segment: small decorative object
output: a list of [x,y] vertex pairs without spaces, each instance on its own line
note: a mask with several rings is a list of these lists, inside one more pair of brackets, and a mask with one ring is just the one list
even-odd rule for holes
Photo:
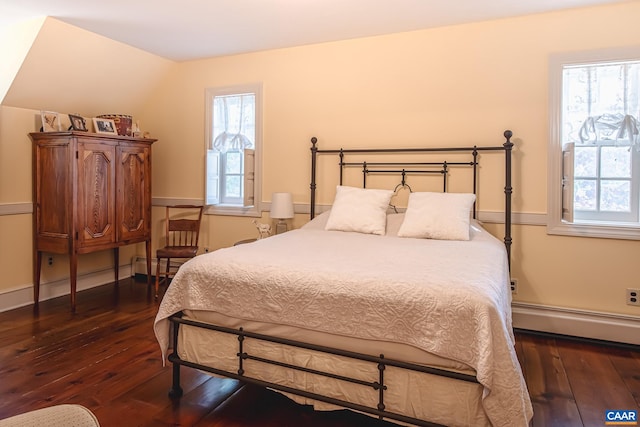
[[115,123],[113,119],[93,118],[96,133],[105,134],[117,135]]
[[258,230],[259,235],[258,239],[266,238],[268,237],[272,234],[271,227],[269,224],[265,224],[257,222],[257,220],[253,220],[253,222],[256,226]]
[[270,212],[270,217],[278,220],[276,227],[276,234],[284,233],[288,230],[287,223],[283,220],[289,219],[294,217],[294,207],[291,193],[273,193]]
[[87,131],[86,122],[84,118],[84,117],[78,115],[68,114],[68,115],[71,125],[72,130],[81,131]]
[[46,132],[53,132],[60,131],[60,123],[59,116],[57,112],[47,111],[41,111],[42,126],[41,131]]
[[132,136],[132,116],[128,115],[114,114],[106,114],[97,116],[98,118],[105,119],[110,119],[114,121],[116,130],[118,135],[127,136]]
[[132,136],[138,138],[142,136],[142,133],[139,126],[139,122],[137,121],[136,121],[133,126],[132,131]]

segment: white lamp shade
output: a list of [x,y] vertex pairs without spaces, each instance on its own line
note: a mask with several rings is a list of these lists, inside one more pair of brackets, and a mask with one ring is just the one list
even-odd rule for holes
[[272,199],[270,213],[270,217],[276,219],[288,219],[294,217],[294,207],[291,193],[272,193]]

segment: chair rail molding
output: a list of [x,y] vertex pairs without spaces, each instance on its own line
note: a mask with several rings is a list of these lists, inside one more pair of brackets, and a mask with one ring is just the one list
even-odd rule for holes
[[0,216],[10,215],[33,214],[33,206],[32,202],[23,202],[19,203],[0,203]]

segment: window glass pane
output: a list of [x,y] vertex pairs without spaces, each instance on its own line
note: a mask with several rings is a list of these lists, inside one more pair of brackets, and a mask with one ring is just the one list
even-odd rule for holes
[[233,175],[231,176],[227,175],[225,182],[225,196],[230,197],[241,197],[242,195],[241,189],[242,181],[241,177]]
[[[562,143],[573,142],[580,142],[581,129],[587,118],[608,114],[632,115],[637,118],[640,111],[640,97],[638,96],[640,88],[640,62],[636,61],[563,66],[562,83],[563,90],[561,139]],[[618,130],[601,128],[597,130],[601,139],[616,139]]]
[[580,142],[579,133],[585,118],[589,116],[588,91],[589,93],[589,74],[587,68],[582,67],[578,68],[565,68],[563,72],[563,100],[562,123],[562,142]]
[[597,164],[598,148],[593,146],[575,146],[574,169],[574,173],[576,177],[589,177],[593,178],[597,177]]
[[608,64],[608,65],[591,66],[591,87],[589,100],[591,105],[591,115],[608,113],[612,114],[619,113],[624,113],[622,103],[625,97],[625,67],[620,64]]
[[631,178],[631,154],[630,147],[620,146],[614,147],[606,146],[601,148],[601,176],[607,178]]
[[225,173],[230,174],[242,174],[242,165],[243,157],[240,152],[227,152],[226,155],[225,169]]
[[611,212],[630,212],[630,181],[617,181],[601,180],[601,191],[600,210]]
[[597,210],[597,190],[596,181],[592,180],[584,180],[576,179],[574,182],[574,206],[576,210]]
[[214,97],[213,114],[213,135],[212,148],[219,151],[224,152],[228,150],[242,150],[246,148],[254,148],[255,144],[255,94],[250,93],[246,94],[228,95]]

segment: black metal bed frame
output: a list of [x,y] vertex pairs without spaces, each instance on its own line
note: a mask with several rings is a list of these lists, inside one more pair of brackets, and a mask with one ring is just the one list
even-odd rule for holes
[[[310,218],[314,219],[316,208],[316,187],[317,159],[320,154],[337,154],[339,158],[339,184],[343,185],[344,169],[348,167],[362,167],[363,188],[366,188],[367,176],[371,174],[401,174],[401,183],[395,187],[406,186],[406,174],[441,174],[443,178],[443,192],[447,192],[447,177],[451,167],[471,167],[473,175],[472,182],[472,193],[477,195],[478,187],[478,176],[479,156],[480,152],[501,151],[505,152],[504,221],[504,241],[510,267],[512,238],[511,233],[512,193],[512,150],[514,145],[511,141],[513,131],[504,130],[505,143],[500,146],[482,146],[439,148],[401,148],[379,149],[335,149],[321,150],[317,148],[317,138],[313,137],[311,141],[312,145],[311,175]],[[442,153],[466,153],[471,155],[472,159],[467,162],[369,162],[365,161],[353,162],[345,162],[345,156],[356,154],[404,154],[413,154]],[[475,202],[472,215],[474,219],[478,216]],[[378,169],[389,166],[398,168],[396,169]],[[414,169],[406,169],[410,166]]]
[[[385,358],[384,354],[376,356],[325,346],[245,331],[243,328],[233,329],[184,318],[181,312],[171,316],[173,350],[167,359],[172,363],[172,387],[169,394],[172,398],[180,397],[183,393],[180,383],[180,365],[205,371],[214,374],[324,402],[384,418],[421,426],[440,426],[434,423],[385,410],[385,392],[388,387],[385,382],[385,370],[388,366],[445,377],[472,383],[478,383],[476,376]],[[513,134],[508,129],[504,134],[506,141],[502,146],[490,147],[381,149],[318,150],[316,137],[312,138],[311,183],[311,219],[315,217],[316,199],[316,174],[317,156],[323,154],[338,154],[340,161],[340,185],[343,181],[343,171],[345,167],[362,166],[363,180],[363,187],[366,187],[366,176],[373,173],[401,173],[401,185],[406,186],[406,174],[434,173],[442,173],[444,184],[443,190],[447,191],[447,174],[451,166],[468,166],[473,168],[473,194],[477,193],[478,153],[484,151],[505,151],[505,230],[504,243],[510,261],[511,233],[511,155],[513,144],[510,140]],[[244,364],[245,360],[252,360],[351,383],[372,389],[378,395],[376,407],[371,407],[314,393],[306,390],[268,382],[245,375]],[[377,376],[369,381],[365,381],[352,377],[334,374],[272,360],[248,353],[244,344],[246,339],[254,339],[286,346],[311,350],[368,362],[376,365]],[[238,350],[236,354],[238,364],[236,372],[232,372],[183,360],[178,356],[178,336],[180,324],[237,336]],[[468,162],[353,162],[345,162],[345,156],[354,154],[429,153],[436,152],[468,152],[474,157]],[[396,167],[401,169],[385,169],[389,167]],[[472,215],[476,217],[476,206]],[[440,168],[433,170],[428,168]]]

